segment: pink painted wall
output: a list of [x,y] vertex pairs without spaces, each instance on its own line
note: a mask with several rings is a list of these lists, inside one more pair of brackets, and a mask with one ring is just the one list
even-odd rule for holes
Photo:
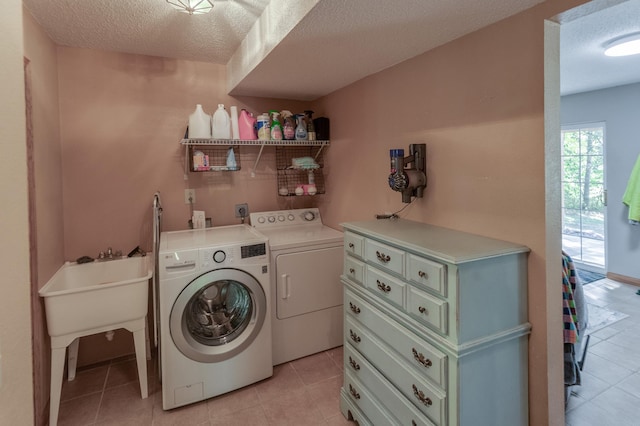
[[269,109],[302,111],[306,104],[292,101],[251,98],[231,98],[225,94],[225,67],[211,64],[61,47],[59,51],[59,71],[65,221],[65,258],[70,260],[86,254],[93,257],[109,246],[127,252],[139,244],[146,249],[151,249],[151,208],[154,191],[160,191],[164,207],[164,230],[186,229],[191,213],[184,201],[184,188],[196,188],[196,209],[205,211],[216,226],[238,223],[233,208],[236,203],[248,203],[251,211],[276,209],[284,205],[284,200],[277,197],[272,148],[266,149],[265,156],[258,165],[255,179],[250,176],[258,149],[242,146],[240,158],[242,167],[241,172],[188,173],[188,181],[184,180],[184,150],[179,144],[196,104],[202,104],[205,111],[212,115],[218,103],[247,109],[255,114]]
[[[337,228],[342,221],[373,219],[376,213],[394,212],[404,207],[400,195],[388,188],[389,148],[404,148],[407,156],[410,143],[427,143],[428,186],[424,198],[416,200],[400,214],[405,218],[524,244],[531,248],[529,259],[529,316],[533,329],[530,340],[530,420],[535,425],[563,424],[562,364],[561,349],[560,268],[557,285],[546,283],[544,87],[544,21],[568,7],[549,2],[361,80],[318,101],[316,107],[332,119],[332,144],[328,154],[327,196],[320,204],[325,222]],[[557,292],[557,307],[547,307],[548,291]]]

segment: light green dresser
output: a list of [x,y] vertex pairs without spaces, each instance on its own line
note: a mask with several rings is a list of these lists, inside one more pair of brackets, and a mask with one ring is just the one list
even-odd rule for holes
[[343,273],[345,318],[344,325],[344,383],[341,393],[341,409],[345,417],[357,420],[360,425],[414,425],[515,426],[528,424],[528,337],[531,325],[527,322],[527,247],[520,245],[402,219],[344,223],[344,269]]

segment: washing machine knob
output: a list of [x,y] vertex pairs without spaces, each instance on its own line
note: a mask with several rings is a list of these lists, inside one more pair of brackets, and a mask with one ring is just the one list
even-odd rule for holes
[[221,250],[217,250],[213,255],[213,259],[216,263],[220,263],[224,262],[226,258],[226,254],[225,252]]
[[283,215],[279,215],[278,217],[278,221],[283,222],[285,221],[285,216]]
[[258,222],[262,224],[265,223],[265,218],[261,216],[258,218]]
[[274,223],[276,220],[275,216],[270,216],[269,215],[268,220],[270,223]]
[[312,211],[308,211],[304,213],[304,219],[307,221],[312,221],[315,219],[315,215]]
[[293,221],[295,218],[295,216],[294,215],[290,213],[287,218],[288,218],[289,221]]

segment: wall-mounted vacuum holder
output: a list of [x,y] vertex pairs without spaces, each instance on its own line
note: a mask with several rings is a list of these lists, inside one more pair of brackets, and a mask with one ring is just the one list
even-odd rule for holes
[[[391,171],[389,177],[389,185],[394,191],[402,192],[402,203],[410,203],[412,197],[422,198],[427,181],[426,176],[426,144],[409,144],[410,156],[404,157],[404,149],[390,149]],[[411,163],[412,167],[406,167],[410,165]]]

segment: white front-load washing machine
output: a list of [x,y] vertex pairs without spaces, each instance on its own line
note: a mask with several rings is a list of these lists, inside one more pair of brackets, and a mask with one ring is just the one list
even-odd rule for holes
[[234,390],[272,376],[273,372],[270,303],[270,262],[268,240],[248,225],[232,225],[196,230],[164,232],[160,236],[158,297],[159,313],[159,357],[161,368],[163,406],[165,410],[196,402]]

